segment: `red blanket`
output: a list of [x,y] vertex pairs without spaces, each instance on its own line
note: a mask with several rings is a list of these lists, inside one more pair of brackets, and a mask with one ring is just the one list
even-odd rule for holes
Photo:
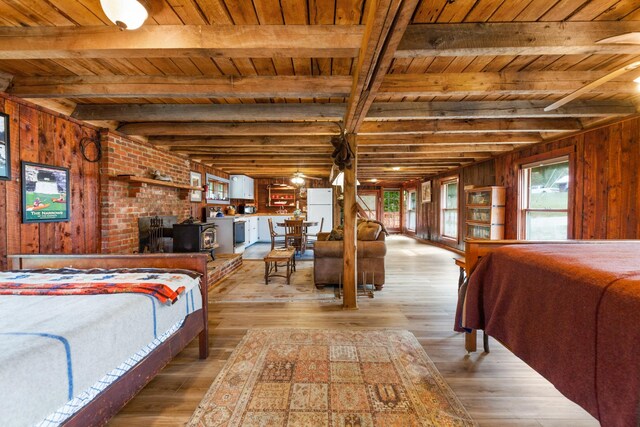
[[168,286],[158,283],[65,283],[55,282],[32,284],[9,282],[0,282],[0,295],[86,295],[105,294],[128,293],[141,293],[153,296],[159,300],[162,304],[174,303],[180,294],[185,290],[184,286],[179,287],[175,292]]
[[640,352],[635,348],[640,342],[640,243],[525,245],[505,247],[493,252],[482,260],[470,278],[464,309],[464,326],[475,329],[482,329],[503,343],[518,356],[555,385],[563,394],[583,407],[606,426],[634,426],[638,424],[638,405],[640,401]]

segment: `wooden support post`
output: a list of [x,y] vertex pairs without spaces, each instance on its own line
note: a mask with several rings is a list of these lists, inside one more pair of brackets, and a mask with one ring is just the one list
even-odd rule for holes
[[357,249],[356,216],[357,212],[356,191],[357,149],[356,138],[354,134],[347,134],[347,141],[353,152],[353,163],[351,167],[344,170],[344,230],[343,255],[343,273],[344,277],[343,282],[343,309],[357,309]]

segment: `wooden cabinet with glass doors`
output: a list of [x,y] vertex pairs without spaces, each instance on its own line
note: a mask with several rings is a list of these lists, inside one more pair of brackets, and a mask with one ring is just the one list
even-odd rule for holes
[[491,186],[489,187],[481,187],[465,190],[466,214],[465,233],[465,237],[469,239],[477,239],[500,240],[504,238],[505,200],[505,187]]

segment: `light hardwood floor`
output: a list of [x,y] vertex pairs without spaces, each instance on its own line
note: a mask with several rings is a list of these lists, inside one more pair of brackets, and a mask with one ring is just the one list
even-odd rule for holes
[[[376,293],[374,299],[360,298],[358,311],[344,311],[337,304],[324,301],[282,302],[215,303],[215,288],[210,295],[211,299],[209,316],[211,355],[207,361],[197,360],[197,342],[192,343],[110,422],[109,426],[181,426],[186,422],[233,350],[249,328],[258,327],[283,327],[344,329],[359,328],[404,328],[414,334],[474,419],[484,426],[515,426],[578,427],[599,425],[590,415],[561,395],[554,387],[508,351],[491,339],[491,354],[476,353],[469,356],[464,351],[462,336],[452,331],[456,299],[458,268],[453,264],[451,252],[399,236],[392,236],[388,241],[388,254],[386,258],[387,280],[383,290]],[[256,269],[263,269],[262,261],[244,261],[255,264]],[[299,262],[299,266],[310,266],[311,262]]]

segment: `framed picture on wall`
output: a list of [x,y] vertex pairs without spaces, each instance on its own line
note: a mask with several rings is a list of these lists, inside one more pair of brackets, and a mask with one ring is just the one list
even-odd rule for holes
[[[190,171],[190,185],[193,187],[197,187],[202,188],[202,174],[198,172]],[[202,190],[191,190],[190,195],[190,202],[201,202],[203,199],[202,194]]]
[[421,184],[421,196],[422,203],[432,202],[431,201],[431,181],[426,181]]
[[9,180],[11,177],[11,171],[9,139],[9,115],[0,112],[0,180]]
[[69,169],[65,168],[36,163],[22,162],[22,217],[24,223],[39,222],[58,222],[69,221],[70,217],[69,190]]

